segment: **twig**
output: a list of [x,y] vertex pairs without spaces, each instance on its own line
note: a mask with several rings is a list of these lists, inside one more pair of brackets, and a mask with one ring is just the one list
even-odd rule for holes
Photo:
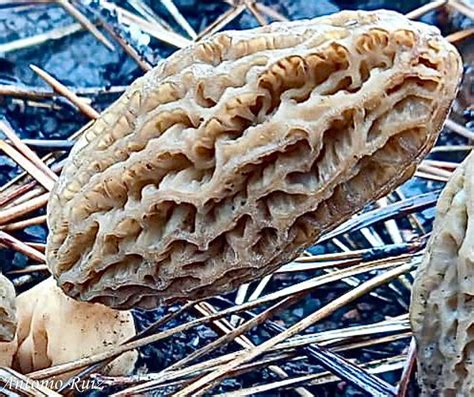
[[[384,222],[387,231],[390,236],[393,243],[398,244],[402,244],[404,240],[403,239],[399,228],[395,219],[389,219]],[[381,207],[385,207],[388,205],[389,201],[388,202],[388,197],[384,197],[376,201],[380,208]]]
[[102,25],[107,32],[112,36],[123,49],[140,67],[140,68],[146,72],[152,69],[152,65],[142,58],[133,46],[124,39],[119,33],[115,31],[113,27],[109,25],[106,21],[102,21]]
[[0,230],[0,244],[1,244],[17,251],[25,255],[38,262],[44,263],[46,259],[44,254],[33,248],[24,243],[10,235]]
[[20,274],[18,275],[25,274],[35,272],[42,272],[44,271],[49,272],[49,270],[48,266],[44,264],[39,264],[41,265],[30,265],[20,269],[10,270],[7,274],[11,275]]
[[441,182],[447,182],[449,178],[440,176],[439,175],[435,175],[431,173],[427,173],[420,171],[416,171],[414,175],[416,177],[429,180]]
[[258,10],[263,13],[267,15],[274,20],[283,22],[288,21],[288,18],[287,18],[277,11],[270,7],[264,4],[260,3],[256,3],[255,5]]
[[334,346],[332,349],[335,352],[345,352],[356,349],[361,349],[365,348],[372,347],[379,344],[385,344],[404,339],[408,339],[412,337],[412,331],[408,331],[398,334],[390,335],[382,337],[377,337],[370,339],[339,345]]
[[202,39],[218,31],[222,28],[240,15],[246,8],[244,4],[240,4],[239,6],[230,9],[223,14],[217,19],[202,31],[198,35],[197,39]]
[[42,253],[45,253],[46,249],[46,245],[45,243],[41,243],[35,242],[26,241],[25,244],[33,248]]
[[323,266],[337,266],[341,261],[343,266],[348,262],[351,264],[360,262],[361,261],[372,261],[384,258],[400,256],[404,254],[417,252],[424,247],[426,243],[425,238],[419,238],[408,242],[404,242],[393,244],[386,244],[382,247],[376,247],[353,250],[341,252],[337,252],[325,254],[301,256],[279,269],[282,269],[294,263],[297,267],[307,263],[316,264],[320,264]]
[[11,220],[26,214],[33,211],[46,205],[49,196],[49,192],[48,192],[25,202],[9,208],[0,210],[0,224],[4,224]]
[[25,228],[34,225],[46,224],[46,215],[41,215],[36,217],[4,225],[0,225],[0,230],[7,231],[7,232],[12,231],[21,230]]
[[444,169],[439,168],[428,163],[423,163],[423,162],[418,165],[417,170],[422,172],[429,173],[430,173],[437,176],[448,179],[452,176],[452,172]]
[[460,1],[456,0],[449,0],[447,4],[448,4],[448,6],[463,14],[469,18],[474,20],[474,9],[471,7]]
[[155,12],[153,8],[152,8],[143,0],[127,0],[127,3],[139,13],[143,17],[150,22],[158,25],[164,29],[170,31],[174,31],[170,24]]
[[15,149],[4,141],[0,139],[0,150],[2,151],[10,157],[27,172],[43,186],[49,191],[53,188],[54,184],[54,180],[53,180],[47,176],[37,168],[35,164],[33,163],[22,154]]
[[444,161],[438,160],[426,159],[421,162],[438,168],[450,170],[452,171],[456,169],[460,164],[456,162]]
[[415,340],[416,339],[412,338],[409,346],[405,364],[404,365],[402,374],[398,385],[397,392],[397,397],[405,397],[406,395],[411,376],[413,372],[415,364],[416,358],[416,345]]
[[[161,384],[155,388],[161,388],[168,387],[171,383],[165,383],[171,380],[175,380],[174,384],[180,384],[187,381],[185,378],[196,376],[209,371],[230,360],[235,357],[238,353],[231,353],[218,357],[215,359],[210,359],[185,368],[181,370],[175,371],[165,374],[161,380]],[[276,354],[270,356],[266,355],[260,360],[256,360],[249,364],[238,367],[233,373],[241,373],[262,367],[266,367],[280,361],[287,363],[291,361],[296,362],[305,358],[301,356],[297,356],[293,353]],[[157,374],[152,373],[145,375],[138,375],[126,377],[116,377],[106,376],[99,374],[94,374],[93,377],[105,383],[102,384],[113,386],[122,385],[131,385],[157,379]],[[176,381],[177,378],[181,380]]]
[[[223,336],[206,345],[202,348],[193,352],[183,359],[167,368],[164,372],[181,368],[194,360],[203,356],[222,345],[226,344],[267,320],[276,313],[280,312],[280,311],[301,299],[307,292],[293,295],[284,299],[257,315],[251,320],[250,320],[229,332]],[[207,312],[210,314],[213,312]]]
[[19,152],[20,152],[29,160],[41,171],[54,182],[58,179],[57,175],[38,157],[36,153],[31,150],[16,134],[8,122],[4,119],[0,118],[0,129],[11,141]]
[[[263,360],[269,363],[276,360],[288,358],[292,352],[284,352],[284,350],[294,350],[295,347],[302,346],[312,343],[319,343],[327,345],[330,341],[337,342],[359,336],[381,333],[409,330],[410,327],[407,321],[407,315],[403,315],[392,319],[377,323],[361,326],[356,326],[340,330],[330,330],[315,334],[304,335],[295,337],[274,347],[267,352],[266,356],[270,356],[273,358]],[[236,357],[237,353],[229,353],[216,358],[200,362],[191,366],[187,366],[181,370],[167,372],[166,374],[158,374],[154,373],[146,375],[136,375],[128,377],[105,377],[100,375],[96,375],[107,384],[117,386],[131,385],[158,379],[162,385],[169,380],[198,375],[204,371],[208,371]],[[333,350],[347,350],[355,346],[350,344],[343,344]],[[220,297],[218,299],[232,306],[232,302],[224,298]],[[246,312],[254,317],[257,314]],[[405,337],[406,332],[399,335]],[[397,339],[399,334],[392,337]],[[279,356],[274,354],[279,352]],[[364,363],[360,365],[364,368]],[[253,361],[254,364],[259,361]]]
[[[281,391],[292,388],[299,385],[312,385],[316,386],[336,382],[340,380],[330,372],[322,372],[320,373],[299,376],[280,381],[273,382],[262,385],[241,389],[233,392],[229,392],[221,394],[216,394],[215,397],[237,397],[261,395],[272,390]],[[400,369],[403,365],[403,358],[399,357],[380,360],[374,360],[360,365],[361,368],[372,374],[376,374],[393,371]]]
[[467,29],[461,30],[453,33],[447,36],[446,37],[447,40],[452,43],[455,43],[463,40],[474,35],[474,28],[469,28]]
[[[53,91],[43,89],[39,87],[33,87],[21,85],[0,84],[0,95],[5,96],[9,96],[28,99],[45,99],[58,97],[57,93]],[[88,87],[71,90],[73,92],[78,96],[93,95],[112,94],[123,93],[127,87],[123,86],[114,86],[109,88],[101,87]]]
[[468,139],[473,140],[474,140],[474,132],[467,128],[457,123],[451,119],[447,119],[445,123],[445,127],[458,134]]
[[96,110],[86,103],[74,93],[61,83],[53,77],[43,70],[36,66],[31,64],[30,68],[49,84],[54,90],[71,101],[74,105],[78,107],[80,111],[88,117],[92,119],[97,119],[100,115]]
[[1,196],[0,197],[0,207],[3,207],[20,196],[21,196],[31,190],[31,188],[35,186],[36,185],[36,181],[30,181],[32,182],[25,183],[7,191],[3,191]]
[[[296,260],[284,265],[275,272],[277,273],[299,272],[310,271],[333,269],[337,267],[349,267],[360,263],[363,261],[373,261],[387,259],[391,257],[403,258],[410,254],[417,253],[425,247],[426,243],[426,238],[422,238],[411,242],[404,242],[396,244],[385,244],[382,246],[350,251],[339,253],[341,259],[334,258],[333,260],[326,259],[323,255],[319,256],[312,256],[313,260],[304,262]],[[349,254],[350,258],[343,258],[345,254]],[[252,301],[252,297],[248,299]]]
[[257,300],[267,285],[271,280],[273,276],[274,275],[270,274],[260,280],[260,281],[255,289],[249,297],[249,301]]
[[385,207],[366,212],[344,223],[332,231],[322,236],[318,241],[318,243],[322,243],[349,232],[355,231],[381,221],[412,212],[415,210],[420,211],[434,205],[437,201],[440,191],[431,192],[412,197],[389,205]]
[[[64,165],[65,159],[58,161],[59,156],[51,153],[41,158],[45,163],[54,162],[51,166],[53,171],[59,173]],[[0,188],[0,192],[4,192],[8,189],[19,183],[23,183],[26,176],[26,174],[24,173],[13,178],[8,182]],[[77,139],[93,124],[94,120],[90,120],[89,122],[84,125],[77,131],[71,135],[68,139],[73,142]],[[27,192],[33,188],[31,186],[27,191]],[[0,199],[0,203],[4,200]],[[21,194],[26,194],[25,192]]]
[[175,5],[172,0],[161,0],[161,2],[168,10],[175,20],[188,34],[192,39],[196,39],[197,35],[195,31],[194,30]]
[[122,22],[127,25],[135,25],[142,29],[145,32],[157,39],[165,43],[169,44],[178,48],[183,48],[193,43],[192,41],[178,34],[164,29],[153,23],[118,6],[111,6],[111,7],[116,10],[120,17]]
[[441,145],[439,146],[435,146],[431,151],[431,153],[442,153],[446,152],[465,151],[471,151],[474,147],[474,146],[470,145]]
[[308,345],[313,343],[317,343],[323,346],[338,345],[343,341],[349,341],[355,338],[362,337],[369,337],[378,334],[408,331],[410,330],[410,325],[408,319],[408,314],[393,318],[370,324],[364,325],[357,325],[340,329],[334,329],[312,334],[299,335],[277,345],[269,351],[280,351],[291,348]]
[[55,0],[74,18],[86,29],[92,34],[103,44],[110,50],[113,51],[115,49],[113,45],[96,27],[93,23],[88,20],[86,16],[85,16],[73,5],[67,0]]
[[416,19],[431,11],[435,10],[447,4],[449,0],[436,0],[434,1],[430,1],[424,5],[405,14],[406,17],[412,19]]
[[40,45],[47,42],[51,40],[58,40],[65,37],[73,34],[82,30],[82,26],[78,23],[74,23],[66,26],[54,29],[50,31],[33,36],[8,42],[0,45],[0,53],[6,53]]
[[56,140],[34,139],[23,139],[22,142],[26,145],[37,149],[50,150],[54,150],[69,151],[76,142],[69,140]]
[[25,203],[32,199],[37,197],[45,192],[46,190],[43,186],[39,185],[36,181],[31,181],[35,183],[29,191],[25,192],[21,195],[19,195],[15,198],[8,204],[3,208],[7,209],[16,206],[20,204]]
[[260,25],[263,26],[267,25],[268,23],[265,18],[261,15],[260,11],[257,9],[255,0],[244,0],[244,3],[246,7],[253,15]]
[[363,392],[373,396],[385,397],[395,395],[395,388],[381,379],[374,376],[368,372],[365,371],[357,365],[345,359],[341,356],[331,351],[314,344],[306,348],[317,360],[322,366],[345,381],[349,382]]
[[[345,359],[333,351],[329,351],[320,345],[312,343],[302,350],[307,353],[309,360],[316,359],[317,363],[342,379],[350,383],[363,392],[373,396],[389,396],[395,394],[395,389],[389,384],[365,371],[355,364]],[[271,321],[266,325],[280,334],[287,331],[286,327]]]

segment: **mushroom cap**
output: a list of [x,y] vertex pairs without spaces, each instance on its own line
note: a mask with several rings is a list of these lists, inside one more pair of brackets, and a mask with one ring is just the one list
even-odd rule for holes
[[462,70],[459,54],[440,34],[436,28],[410,20],[397,13],[383,10],[374,12],[348,11],[311,20],[279,23],[247,31],[223,32],[177,52],[132,84],[123,96],[86,130],[73,149],[49,200],[47,262],[60,287],[71,297],[122,309],[134,307],[151,308],[165,301],[200,298],[226,292],[269,273],[294,258],[322,234],[338,225],[371,201],[385,195],[412,175],[417,164],[435,142],[456,93]]
[[431,237],[421,264],[418,269],[413,287],[410,311],[410,318],[413,331],[417,344],[418,379],[424,396],[446,395],[467,396],[474,396],[474,384],[471,375],[474,371],[474,353],[473,348],[474,313],[472,304],[474,293],[474,156],[472,152],[457,169],[451,177],[440,196],[436,209],[436,216]]
[[14,338],[17,324],[15,299],[16,295],[14,286],[4,275],[0,274],[0,342],[11,342]]
[[[76,301],[66,296],[56,284],[54,279],[50,277],[17,297],[18,328],[15,343],[7,344],[0,344],[0,351],[5,350],[11,351],[16,347],[13,359],[12,367],[24,374],[30,372],[71,361],[104,351],[123,342],[136,334],[133,317],[129,311],[118,311],[99,304],[93,304]],[[120,356],[109,364],[103,372],[113,375],[125,375],[133,371],[138,352],[132,351]],[[57,377],[57,379],[65,379],[75,373],[68,373]]]

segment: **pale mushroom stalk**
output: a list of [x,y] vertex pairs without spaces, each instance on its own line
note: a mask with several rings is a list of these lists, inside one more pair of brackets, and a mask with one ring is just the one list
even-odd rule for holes
[[[16,336],[14,341],[9,343],[0,343],[0,353],[4,365],[10,366],[23,374],[76,360],[97,353],[104,351],[123,342],[136,335],[133,317],[129,311],[117,311],[102,305],[79,302],[67,297],[56,284],[53,278],[49,278],[18,296],[16,300],[18,323]],[[138,353],[133,351],[124,354],[113,361],[105,368],[104,372],[113,375],[124,375],[132,372]],[[62,380],[74,375],[74,373],[66,373],[57,378]]]

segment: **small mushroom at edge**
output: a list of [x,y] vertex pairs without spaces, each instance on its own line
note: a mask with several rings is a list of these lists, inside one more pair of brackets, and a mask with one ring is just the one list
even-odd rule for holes
[[[10,366],[22,373],[27,373],[83,358],[109,349],[136,335],[134,321],[130,311],[116,311],[100,304],[92,304],[76,301],[66,296],[56,284],[53,278],[49,278],[27,291],[19,295],[16,300],[18,321],[17,333],[15,339],[8,343],[0,343],[0,365]],[[130,373],[133,369],[138,355],[134,350],[123,354],[112,362],[105,368],[104,373],[112,375],[122,375]],[[55,379],[65,379],[75,374],[67,372]]]

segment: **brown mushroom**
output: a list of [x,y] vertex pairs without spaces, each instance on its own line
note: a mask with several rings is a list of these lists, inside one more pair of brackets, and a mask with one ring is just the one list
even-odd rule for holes
[[[29,372],[68,362],[100,352],[105,351],[136,335],[133,317],[129,311],[117,311],[102,305],[78,302],[66,296],[56,284],[53,278],[49,278],[23,293],[17,297],[17,302],[18,325],[16,338],[13,342],[0,344],[0,355],[3,361],[1,365],[8,365],[25,374]],[[114,375],[122,375],[130,373],[133,369],[138,354],[132,351],[124,354],[113,361],[105,368],[104,372]],[[70,373],[59,376],[57,379],[63,379],[74,374]]]
[[439,198],[436,217],[431,238],[421,265],[418,270],[413,288],[410,316],[413,331],[417,344],[418,366],[418,377],[424,396],[474,396],[474,343],[474,224],[474,154],[470,154],[468,158],[460,165],[450,179]]
[[47,248],[48,265],[61,288],[74,299],[102,303],[115,308],[154,307],[161,301],[203,297],[229,291],[243,283],[264,276],[293,258],[325,232],[343,222],[369,202],[388,193],[412,175],[417,164],[435,142],[455,95],[460,78],[462,63],[456,49],[444,39],[436,28],[412,21],[393,11],[347,11],[311,20],[278,23],[252,30],[221,33],[175,53],[139,80],[87,130],[75,146],[48,203],[48,222],[50,229]]
[[12,284],[5,276],[0,273],[0,342],[8,342],[14,339],[17,324],[15,299],[16,295],[14,286]]

